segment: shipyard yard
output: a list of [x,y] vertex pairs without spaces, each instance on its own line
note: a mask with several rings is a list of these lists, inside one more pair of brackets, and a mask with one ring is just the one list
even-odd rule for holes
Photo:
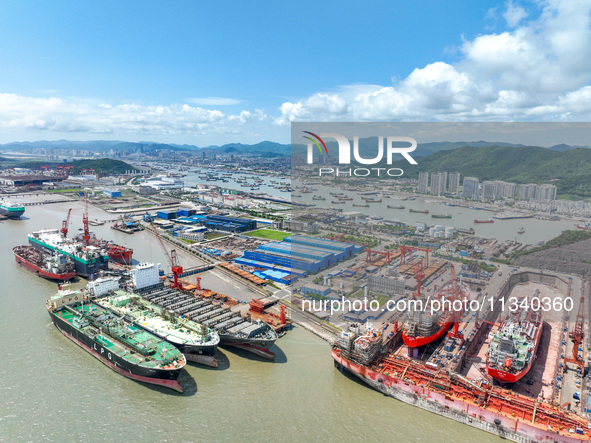
[[[282,337],[264,335],[274,346],[247,351],[224,345],[216,350],[215,359],[192,356],[178,379],[184,400],[202,402],[201,396],[234,395],[265,398],[269,389],[280,387],[294,408],[313,383],[315,396],[343,408],[352,394],[401,417],[419,417],[431,425],[425,432],[432,441],[447,441],[437,431],[440,420],[457,441],[498,440],[494,434],[517,440],[541,427],[523,428],[516,420],[522,415],[526,423],[532,413],[552,427],[565,420],[557,439],[587,431],[576,417],[587,415],[588,387],[580,365],[587,360],[586,334],[572,363],[566,361],[573,352],[573,342],[569,333],[575,329],[580,295],[590,290],[580,277],[500,264],[491,265],[459,255],[460,262],[445,257],[446,251],[476,251],[480,254],[506,254],[522,244],[455,234],[437,252],[425,237],[422,245],[407,244],[379,229],[380,216],[361,224],[354,219],[335,225],[322,220],[329,215],[315,216],[321,235],[312,236],[279,229],[268,220],[243,217],[238,211],[198,204],[169,197],[153,201],[161,209],[139,210],[94,192],[88,194],[88,222],[97,238],[112,239],[117,245],[133,248],[133,263],[109,263],[109,271],[101,277],[108,285],[110,276],[125,273],[141,262],[161,264],[165,286],[136,290],[149,303],[206,325],[223,334],[232,330],[256,331],[267,321]],[[545,313],[530,370],[516,383],[503,383],[490,375],[486,357],[495,333],[509,318],[511,298],[519,300],[533,296],[562,301],[571,296],[574,304],[568,314],[562,310]],[[468,399],[475,388],[474,406],[483,406],[479,391],[488,393],[490,400],[483,420],[451,418],[489,432],[485,433],[439,416],[448,414],[425,403],[426,412],[381,396],[350,379],[359,374],[357,356],[349,351],[343,337],[355,322],[373,333],[354,329],[376,354],[361,361],[370,369],[387,376],[402,373],[417,386],[435,386],[417,395]],[[86,209],[83,195],[31,193],[12,196],[12,200],[26,205],[25,215],[19,220],[0,221],[12,233],[6,241],[6,251],[19,242],[26,245],[27,234],[46,227],[58,229],[71,207],[70,233],[84,235],[82,219]],[[75,375],[91,385],[100,372],[103,386],[117,380],[115,385],[129,390],[129,395],[156,393],[167,400],[161,404],[173,405],[176,397],[162,388],[123,380],[68,346],[74,359],[88,362],[89,372]],[[5,253],[6,266],[15,269],[10,278],[25,282],[25,296],[40,299],[29,307],[43,320],[36,327],[49,328],[49,322],[43,314],[43,301],[55,293],[56,286],[14,266],[12,255]],[[465,308],[418,315],[407,303],[418,300],[438,301],[440,297],[465,301]],[[362,380],[379,391],[410,404],[394,378],[382,387],[362,376]],[[390,430],[368,412],[359,419],[371,423],[376,438],[384,438]],[[57,349],[65,344],[55,329],[50,328],[46,349],[63,356]],[[171,270],[170,251],[174,249],[182,268],[178,281],[184,291],[173,290],[176,274]],[[187,225],[208,226],[206,237],[183,237]],[[14,431],[24,416],[7,413],[2,419]],[[339,422],[333,420],[329,427],[308,432],[333,437]],[[17,312],[20,298],[3,298],[2,307]],[[437,338],[412,337],[425,326],[437,332]],[[334,230],[354,226],[359,234],[353,238]],[[339,411],[327,406],[317,416],[326,419]],[[371,308],[351,308],[350,303],[366,301],[371,302]],[[78,277],[71,286],[76,290],[84,288],[86,280]],[[336,341],[331,356],[342,372],[331,370],[330,345]],[[267,404],[264,409],[271,417],[281,409]],[[289,323],[282,319],[282,306],[286,306]],[[323,367],[322,386],[317,385],[319,369]],[[564,415],[563,419],[552,416],[552,407]],[[302,438],[293,426],[286,431]],[[110,229],[116,223],[126,228]],[[294,418],[304,420],[304,411]],[[491,420],[501,423],[491,428]],[[16,347],[10,355],[19,355]]]

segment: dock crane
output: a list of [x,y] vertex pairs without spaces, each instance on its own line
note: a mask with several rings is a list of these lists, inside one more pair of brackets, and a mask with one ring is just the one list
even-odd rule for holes
[[174,281],[170,288],[176,289],[183,290],[182,282],[178,280],[180,276],[183,272],[183,268],[180,264],[178,256],[175,249],[172,249],[169,253],[155,225],[150,221],[150,225],[159,243],[161,250],[162,250],[171,266]]
[[69,227],[70,217],[72,209],[71,207],[68,211],[68,213],[66,219],[62,221],[62,226],[60,230],[61,234],[65,237],[63,238],[67,238],[68,231]]
[[584,362],[581,358],[580,360],[578,354],[580,344],[583,342],[584,334],[584,308],[585,296],[580,297],[579,307],[576,319],[575,326],[572,333],[569,335],[573,342],[572,355],[570,358],[565,358],[565,363],[571,363],[575,364],[579,366],[584,367]]
[[85,244],[89,246],[90,240],[90,235],[88,215],[88,208],[87,191],[84,192],[85,209],[83,215],[83,234],[82,238]]

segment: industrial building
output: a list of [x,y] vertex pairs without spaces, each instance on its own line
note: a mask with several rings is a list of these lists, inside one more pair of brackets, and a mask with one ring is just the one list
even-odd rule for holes
[[203,241],[205,237],[205,232],[207,231],[207,227],[194,227],[192,228],[185,229],[177,231],[172,235],[176,234],[179,238],[191,241]]
[[121,197],[122,195],[121,191],[117,190],[109,189],[103,189],[103,194],[104,194],[112,198]]
[[301,291],[304,294],[308,295],[308,294],[324,296],[328,295],[331,291],[331,289],[332,288],[310,283],[306,285],[302,286]]
[[363,247],[346,243],[317,238],[296,235],[286,238],[281,242],[269,242],[259,246],[255,251],[244,251],[244,258],[260,262],[278,265],[296,270],[302,270],[311,273],[315,273],[334,265],[342,261],[350,258],[356,254],[363,251]]
[[216,231],[231,232],[235,233],[253,230],[257,228],[257,222],[254,220],[244,219],[232,217],[215,215],[209,215],[204,217],[205,219],[205,225],[208,229]]
[[390,295],[395,294],[404,294],[405,286],[405,279],[402,277],[385,276],[371,275],[368,278],[368,290],[371,292]]

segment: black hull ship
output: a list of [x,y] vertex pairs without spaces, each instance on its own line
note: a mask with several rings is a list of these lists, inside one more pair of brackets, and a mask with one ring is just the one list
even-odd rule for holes
[[176,348],[136,325],[129,323],[100,306],[84,300],[85,294],[80,291],[72,291],[60,288],[59,293],[47,302],[47,308],[54,325],[69,339],[116,372],[128,378],[141,382],[162,386],[181,392],[183,391],[177,380],[187,360]]

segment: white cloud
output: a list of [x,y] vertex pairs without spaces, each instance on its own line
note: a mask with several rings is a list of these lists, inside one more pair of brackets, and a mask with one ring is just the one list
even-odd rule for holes
[[366,120],[530,120],[534,119],[589,120],[591,113],[591,34],[590,18],[591,4],[588,0],[576,0],[569,2],[558,0],[540,0],[541,14],[535,19],[530,19],[523,8],[509,1],[503,16],[511,29],[505,32],[484,34],[463,42],[460,48],[461,60],[454,65],[438,61],[413,70],[407,77],[392,85],[357,85],[340,87],[338,91],[330,93],[319,92],[299,101],[283,103],[280,108],[281,116],[274,121],[279,124],[301,120],[331,121]]
[[241,103],[241,100],[236,99],[232,98],[218,97],[199,97],[195,98],[187,98],[188,102],[193,104],[205,106],[218,106],[237,105]]
[[102,134],[114,133],[125,134],[152,134],[156,135],[199,134],[218,132],[236,132],[237,127],[252,122],[265,122],[269,118],[262,110],[248,111],[228,115],[218,110],[213,110],[181,104],[147,106],[133,103],[119,104],[97,103],[90,100],[56,98],[39,98],[23,96],[15,94],[0,93],[0,128],[16,130],[27,130],[61,132],[82,132]]
[[511,0],[507,6],[507,8],[503,15],[503,16],[507,23],[509,27],[514,27],[518,25],[523,19],[527,17],[526,11],[521,7],[514,4]]

